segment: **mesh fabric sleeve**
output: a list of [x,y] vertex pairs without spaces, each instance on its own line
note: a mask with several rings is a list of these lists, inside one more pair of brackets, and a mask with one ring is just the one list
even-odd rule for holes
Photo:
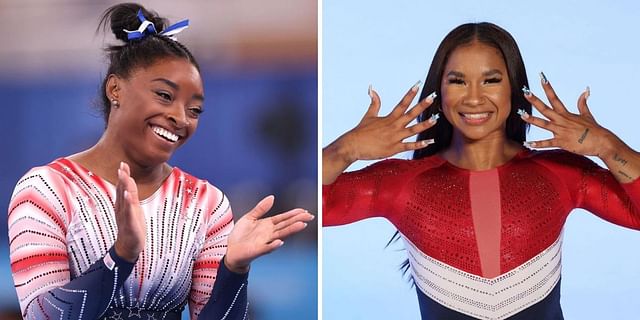
[[588,158],[560,150],[551,152],[550,163],[559,178],[563,180],[568,188],[574,203],[574,207],[585,209],[605,220],[624,227],[640,230],[640,178],[628,183],[619,183],[610,171],[599,166]]
[[105,312],[116,292],[130,274],[134,265],[118,257],[113,248],[75,279],[71,280],[66,239],[67,229],[73,210],[66,194],[65,182],[59,173],[48,167],[40,167],[30,171],[17,183],[8,210],[8,217],[11,269],[23,317],[27,319],[97,319]]
[[227,248],[227,238],[233,227],[233,217],[229,202],[222,192],[209,185],[207,192],[211,194],[215,202],[208,222],[206,235],[204,244],[194,264],[192,283],[189,300],[191,319],[215,319],[238,320],[247,318],[248,304],[247,296],[248,274],[237,274],[230,271],[224,266],[223,258]]
[[341,174],[331,185],[322,185],[323,226],[333,226],[346,224],[373,217],[387,217],[391,212],[404,185],[408,178],[407,168],[408,160],[388,159],[373,164],[363,169]]

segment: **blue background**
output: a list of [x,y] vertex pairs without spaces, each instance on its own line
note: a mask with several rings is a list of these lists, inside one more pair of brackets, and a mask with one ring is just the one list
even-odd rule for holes
[[[532,2],[496,1],[346,1],[324,0],[323,4],[322,65],[322,145],[326,145],[358,123],[369,103],[367,88],[370,83],[382,97],[382,114],[388,113],[406,91],[418,80],[424,80],[437,46],[449,31],[462,23],[488,21],[500,25],[514,36],[521,50],[533,92],[542,96],[538,73],[543,70],[565,104],[575,112],[577,98],[587,85],[591,86],[590,108],[598,122],[614,132],[635,150],[640,149],[638,88],[640,69],[638,35],[640,4],[630,1],[603,2],[597,1],[536,1]],[[406,257],[400,242],[386,249],[385,245],[395,230],[385,219],[370,219],[345,226],[323,228],[323,319],[418,319],[419,313],[415,291],[397,269]],[[582,210],[576,210],[569,216],[564,233],[562,303],[566,319],[637,319],[639,314],[638,293],[640,289],[640,233],[612,225]],[[547,138],[551,134],[538,129],[531,129],[528,140]],[[360,168],[369,162],[356,162],[349,170]],[[410,154],[399,154],[399,158],[409,158]]]

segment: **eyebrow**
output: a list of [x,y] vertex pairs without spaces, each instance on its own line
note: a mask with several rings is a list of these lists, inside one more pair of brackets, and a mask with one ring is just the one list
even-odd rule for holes
[[[157,81],[162,82],[171,87],[175,90],[179,90],[179,88],[180,88],[178,84],[170,80],[163,78],[157,78],[152,80],[153,81]],[[204,96],[200,94],[196,93],[192,95],[192,99],[201,100],[199,101],[204,101]]]
[[[502,73],[500,70],[496,69],[490,69],[492,70],[484,71],[482,74],[482,76],[486,77],[496,75],[502,75]],[[452,76],[458,77],[460,78],[464,78],[464,73],[457,71],[451,71],[447,73],[447,77]]]

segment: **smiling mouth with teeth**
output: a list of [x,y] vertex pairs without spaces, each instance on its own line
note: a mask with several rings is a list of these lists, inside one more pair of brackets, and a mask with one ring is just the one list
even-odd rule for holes
[[463,117],[469,119],[482,119],[487,118],[490,114],[490,112],[486,112],[482,113],[458,113]]
[[153,126],[152,129],[157,135],[161,137],[170,142],[174,143],[178,141],[179,137],[179,136],[161,127],[155,126]]

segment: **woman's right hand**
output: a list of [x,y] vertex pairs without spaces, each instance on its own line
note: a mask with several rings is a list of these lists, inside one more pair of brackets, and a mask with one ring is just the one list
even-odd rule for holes
[[435,92],[430,95],[409,109],[411,103],[417,94],[419,87],[419,83],[411,88],[391,112],[385,116],[378,116],[381,104],[379,95],[370,86],[369,91],[371,103],[366,113],[357,126],[340,137],[323,150],[323,184],[329,184],[352,163],[358,160],[373,160],[382,159],[404,151],[408,151],[423,148],[434,142],[433,140],[428,140],[413,142],[404,142],[404,140],[432,127],[437,121],[437,117],[409,126],[407,126],[434,102]]
[[116,187],[115,216],[118,232],[115,248],[116,254],[122,258],[130,262],[135,262],[141,252],[144,248],[146,239],[146,226],[144,213],[140,205],[137,186],[134,180],[130,175],[130,168],[126,163],[121,162],[118,172],[118,181]]

